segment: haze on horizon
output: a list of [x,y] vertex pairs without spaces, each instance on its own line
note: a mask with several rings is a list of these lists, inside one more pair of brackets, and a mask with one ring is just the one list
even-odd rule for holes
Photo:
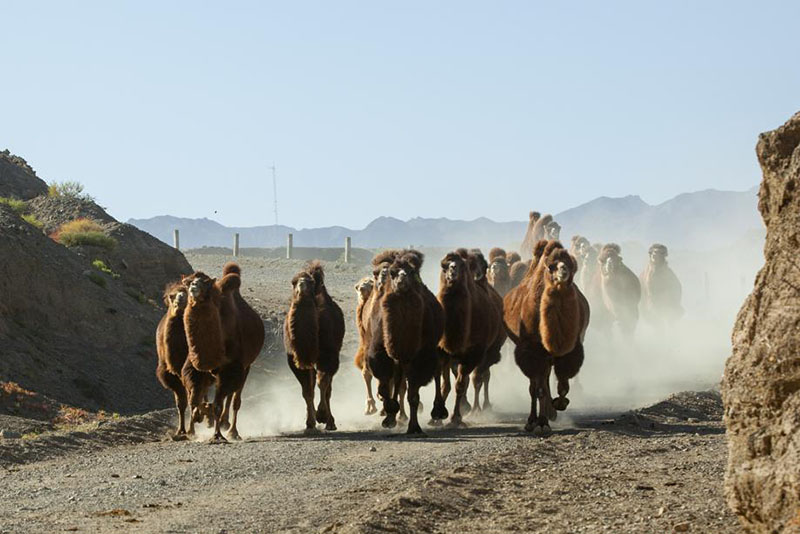
[[800,69],[794,68],[800,4],[794,2],[612,3],[577,2],[568,6],[523,2],[409,2],[394,5],[359,2],[245,2],[224,6],[207,3],[12,2],[3,2],[4,27],[0,40],[4,53],[0,96],[4,106],[0,145],[27,159],[46,181],[76,180],[119,220],[163,215],[212,218],[226,225],[250,226],[274,223],[270,164],[278,164],[280,223],[298,228],[337,225],[360,229],[377,216],[523,220],[531,208],[555,213],[601,196],[637,195],[654,205],[683,192],[710,188],[745,191],[761,178],[754,151],[758,133],[775,128],[800,107]]

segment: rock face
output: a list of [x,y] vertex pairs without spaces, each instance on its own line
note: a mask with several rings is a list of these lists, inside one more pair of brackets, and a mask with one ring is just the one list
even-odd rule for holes
[[48,187],[46,183],[36,176],[35,172],[22,157],[13,155],[7,149],[0,152],[0,197],[6,197],[15,198],[21,200],[28,200],[40,195],[46,195],[48,191]]
[[800,112],[779,128],[761,135],[756,149],[763,174],[759,195],[759,210],[766,225],[765,264],[758,274],[754,288],[739,312],[732,335],[733,352],[726,365],[722,388],[729,441],[729,456],[725,487],[727,501],[749,532],[800,532]]
[[[60,403],[95,411],[101,409],[111,412],[130,413],[169,406],[171,397],[158,383],[154,375],[156,366],[155,329],[163,313],[161,294],[165,285],[192,271],[182,254],[142,231],[117,221],[91,200],[71,197],[48,197],[46,185],[21,158],[0,151],[0,195],[27,200],[28,210],[45,225],[43,231],[26,222],[6,205],[0,205],[0,382],[13,381],[26,389],[47,396]],[[64,247],[47,236],[60,225],[80,217],[91,218],[118,242],[112,250],[94,246]],[[92,264],[99,259],[114,273],[103,272]]]

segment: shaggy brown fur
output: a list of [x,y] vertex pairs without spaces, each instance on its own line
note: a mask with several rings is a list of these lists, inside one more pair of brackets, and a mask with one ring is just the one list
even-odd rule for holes
[[502,298],[512,287],[512,281],[508,266],[505,257],[497,257],[491,264],[488,270],[487,277],[489,283]]
[[440,346],[447,354],[456,366],[456,398],[450,425],[459,427],[462,423],[462,406],[465,402],[469,375],[485,361],[488,352],[497,338],[502,324],[487,290],[477,285],[476,278],[483,278],[481,270],[485,263],[483,256],[460,249],[446,255],[441,263],[439,300],[444,311],[445,323],[444,333]]
[[[539,260],[528,277],[505,297],[504,322],[509,335],[516,345],[515,358],[517,364],[530,381],[531,410],[525,430],[541,433],[549,432],[549,420],[555,419],[556,411],[566,409],[568,403],[569,379],[576,375],[583,363],[583,337],[589,321],[589,304],[574,283],[574,277],[577,267],[575,260],[559,242],[552,240],[537,243],[535,253]],[[549,376],[553,367],[557,378],[559,396],[555,401],[551,398]]]
[[621,332],[628,337],[632,336],[638,321],[638,308],[641,296],[641,286],[638,278],[622,261],[620,246],[614,243],[603,246],[598,258],[599,268],[598,272],[600,283],[599,285],[606,314],[611,322],[616,322]]
[[514,263],[511,267],[509,271],[510,285],[509,291],[520,284],[529,270],[531,264],[531,260],[526,261],[521,261]]
[[373,312],[380,318],[373,317],[373,336],[369,352],[370,366],[379,383],[379,395],[383,401],[386,416],[382,424],[386,427],[394,427],[400,406],[399,393],[405,383],[410,412],[407,434],[422,434],[418,420],[419,400],[419,388],[431,381],[438,364],[437,346],[443,330],[443,319],[440,305],[423,283],[419,273],[425,257],[419,252],[412,249],[398,252],[388,269],[388,277],[385,281]]
[[167,311],[159,323],[156,332],[156,342],[158,357],[158,362],[156,372],[157,378],[162,385],[173,392],[179,419],[178,427],[173,439],[184,439],[186,435],[185,418],[185,413],[187,406],[187,398],[186,389],[181,380],[181,371],[188,354],[188,347],[183,320],[184,312],[188,298],[186,290],[180,283],[174,283],[167,286],[164,293],[164,302],[167,307]]
[[520,251],[521,255],[527,258],[531,257],[533,249],[537,241],[535,234],[535,229],[537,224],[541,217],[540,213],[532,210],[529,214],[529,220],[524,238],[520,247]]
[[661,244],[653,244],[648,251],[649,261],[640,277],[643,292],[642,299],[642,309],[644,318],[658,327],[672,323],[683,315],[683,309],[681,304],[682,288],[679,280],[667,262],[668,251],[667,247]]
[[521,257],[519,253],[512,251],[507,254],[507,263],[510,267],[516,263],[521,261]]
[[499,247],[495,247],[490,250],[488,260],[491,265],[495,260],[500,259],[506,262],[507,258],[506,251]]
[[[471,374],[471,378],[474,390],[474,400],[472,408],[475,412],[485,411],[491,408],[489,397],[489,385],[491,374],[490,368],[501,360],[501,349],[507,338],[507,335],[503,326],[503,298],[493,286],[489,284],[487,273],[488,269],[485,259],[479,250],[474,250],[469,253],[474,259],[471,264],[475,270],[474,274],[477,288],[485,291],[492,306],[491,310],[487,314],[494,325],[493,329],[496,333],[496,337],[490,344],[484,359]],[[484,401],[482,407],[480,401],[480,394],[482,387],[484,392]]]
[[[338,370],[340,353],[345,330],[344,317],[341,309],[333,300],[328,293],[324,283],[324,272],[321,263],[314,261],[292,279],[293,294],[289,312],[284,323],[284,337],[288,364],[301,386],[307,409],[306,427],[309,431],[315,429],[317,423],[324,423],[327,430],[336,430],[335,420],[330,407],[333,377]],[[315,378],[320,392],[320,402],[314,410]]]
[[[183,279],[183,283],[188,289],[190,297],[184,320],[189,348],[188,360],[195,371],[212,373],[216,380],[216,391],[213,405],[215,426],[213,440],[224,441],[222,433],[223,426],[230,427],[228,438],[240,439],[237,427],[238,412],[241,405],[241,395],[250,367],[260,352],[264,342],[263,324],[257,313],[246,303],[239,291],[241,285],[240,268],[235,262],[223,266],[223,276],[220,280],[212,279],[203,273],[196,273]],[[189,382],[196,373],[184,366],[183,373],[184,383]],[[192,396],[197,403],[205,393],[194,388]],[[233,413],[232,422],[228,425],[228,417],[232,407]],[[199,405],[192,403],[193,411],[199,410]],[[220,341],[223,347],[220,353]]]
[[356,323],[359,336],[359,344],[354,359],[354,364],[360,371],[365,383],[367,394],[365,415],[370,415],[377,412],[376,405],[372,390],[372,374],[367,363],[366,353],[369,340],[369,335],[366,324],[364,320],[365,310],[365,306],[370,302],[370,298],[373,292],[375,281],[373,277],[364,277],[354,286],[358,296],[356,315]]

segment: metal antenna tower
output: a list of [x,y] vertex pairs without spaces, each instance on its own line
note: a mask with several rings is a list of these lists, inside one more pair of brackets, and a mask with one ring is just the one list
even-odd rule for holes
[[274,161],[270,168],[272,172],[273,188],[274,210],[275,221],[275,225],[278,226],[278,211],[277,188],[276,167]]

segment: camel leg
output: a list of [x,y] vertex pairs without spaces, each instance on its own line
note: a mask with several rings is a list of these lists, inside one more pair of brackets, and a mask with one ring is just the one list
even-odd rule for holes
[[397,385],[398,395],[398,400],[400,408],[398,416],[398,420],[401,422],[407,421],[408,417],[405,410],[405,403],[407,388],[407,384],[405,380],[403,380]]
[[249,368],[244,371],[241,383],[241,386],[236,390],[232,396],[232,404],[233,410],[230,428],[227,435],[228,438],[237,441],[241,440],[237,427],[238,413],[241,407],[243,390],[246,379],[249,373]]
[[365,382],[367,393],[367,397],[365,415],[371,415],[377,412],[376,402],[373,396],[372,387],[372,374],[367,365],[362,368],[362,375]]
[[529,378],[529,391],[531,402],[530,413],[525,426],[525,430],[528,432],[532,432],[537,426],[538,417],[537,416],[537,386],[535,378]]
[[468,374],[465,370],[463,365],[459,363],[457,373],[455,387],[456,394],[454,410],[451,420],[448,426],[453,427],[459,427],[464,426],[462,412],[462,408],[465,395],[466,396],[469,378]]
[[537,422],[538,427],[533,432],[542,435],[546,435],[550,433],[551,429],[549,425],[549,420],[555,420],[557,413],[553,405],[549,383],[552,364],[547,364],[543,372],[537,374],[536,381],[536,394],[539,405],[539,416]]
[[233,402],[233,394],[226,397],[224,405],[224,409],[220,418],[221,420],[220,426],[222,430],[227,430],[230,426],[229,419],[231,406]]
[[441,425],[441,421],[447,418],[449,415],[445,405],[445,399],[442,392],[442,359],[439,359],[437,370],[434,375],[435,395],[433,406],[431,413],[431,421],[428,423],[433,426]]
[[178,428],[173,439],[185,439],[186,432],[185,427],[185,412],[188,404],[185,389],[179,393],[178,391],[174,392],[176,407],[178,411],[179,421]]
[[478,369],[475,369],[471,375],[471,380],[473,387],[474,391],[473,412],[477,414],[481,411],[480,400],[480,393],[483,383],[483,378]]
[[484,398],[483,411],[487,411],[491,410],[491,405],[489,399],[489,385],[491,374],[491,370],[487,369],[483,376]]
[[407,388],[407,396],[409,404],[409,415],[410,417],[407,430],[407,435],[425,435],[419,424],[418,416],[420,400],[419,389],[421,385],[411,369],[407,368],[404,374],[408,383]]
[[330,410],[330,401],[332,386],[332,374],[319,371],[317,373],[317,381],[320,391],[320,401],[316,416],[317,423],[326,423],[326,430],[336,430],[335,420]]
[[217,388],[213,404],[214,422],[214,434],[210,441],[213,442],[224,442],[228,440],[223,436],[221,428],[221,422],[223,409],[223,405],[227,396],[219,380],[218,379]]

